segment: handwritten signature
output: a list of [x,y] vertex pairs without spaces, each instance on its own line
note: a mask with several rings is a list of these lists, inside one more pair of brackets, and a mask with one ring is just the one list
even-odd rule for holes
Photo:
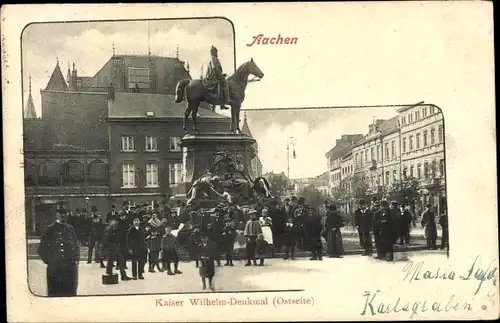
[[412,281],[437,279],[446,280],[467,280],[476,279],[479,283],[475,292],[474,295],[477,295],[481,289],[482,285],[487,281],[492,281],[493,286],[497,286],[498,276],[498,268],[492,260],[487,267],[482,266],[482,262],[481,255],[477,255],[473,262],[463,274],[457,274],[455,270],[448,268],[438,268],[434,270],[430,269],[423,269],[424,265],[423,261],[416,263],[412,261],[408,262],[403,269],[405,275],[402,281],[414,282]]

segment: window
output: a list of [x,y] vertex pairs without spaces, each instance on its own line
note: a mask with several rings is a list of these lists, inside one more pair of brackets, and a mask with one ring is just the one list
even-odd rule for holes
[[421,164],[418,164],[417,167],[417,179],[421,179],[421,170],[422,172],[421,168]]
[[420,147],[420,133],[417,133],[416,136],[416,149],[419,149]]
[[435,142],[435,130],[433,127],[431,130],[431,134],[430,138],[431,144],[432,146]]
[[123,177],[123,188],[134,188],[135,186],[135,165],[131,164],[123,164],[122,171],[123,169],[122,179]]
[[146,164],[146,187],[158,187],[159,183],[158,182],[158,164]]
[[363,155],[364,154],[360,153],[360,167],[363,163]]
[[410,113],[408,116],[408,122],[411,123],[413,122],[413,114]]
[[404,168],[403,171],[403,179],[406,179],[408,176],[407,171],[408,173],[408,169],[406,168]]
[[393,181],[397,181],[397,170],[393,170]]
[[434,114],[435,110],[434,106],[430,106],[430,115]]
[[374,147],[371,147],[371,151],[370,155],[372,156],[370,156],[372,161],[373,160],[375,159]]
[[170,184],[177,184],[182,182],[183,181],[182,176],[182,164],[178,163],[174,164],[170,164],[169,167],[169,180]]
[[439,138],[439,142],[443,142],[444,138],[443,126],[441,126],[443,125],[439,126],[438,134]]
[[416,111],[415,112],[415,119],[417,122],[420,118],[420,111],[418,110]]
[[151,152],[158,151],[158,137],[146,136],[145,139],[145,150]]
[[385,143],[385,158],[386,160],[389,159],[389,144],[387,143]]
[[386,183],[384,184],[389,185],[390,183],[390,174],[388,170],[386,173]]
[[412,151],[413,149],[413,136],[411,136],[413,135],[409,136],[409,151]]
[[131,89],[135,89],[136,87],[136,83],[140,90],[141,89],[149,89],[150,87],[149,69],[147,68],[141,68],[129,67],[128,70],[128,88]]
[[368,153],[368,149],[366,149],[365,152],[365,162],[368,163],[369,162]]
[[135,142],[134,137],[133,137],[126,136],[122,137],[122,151],[128,152],[133,151],[135,151]]
[[440,176],[444,177],[445,173],[445,166],[444,159],[441,159],[439,162],[439,164]]
[[391,144],[392,158],[395,158],[396,156],[396,149],[395,140],[393,140]]
[[432,160],[431,167],[430,171],[433,178],[435,178],[437,174],[437,162],[434,160],[433,162]]
[[403,138],[402,143],[402,148],[403,152],[406,152],[406,138]]
[[423,133],[423,146],[426,147],[427,147],[428,143],[428,133],[429,132],[425,131]]
[[380,160],[380,145],[377,145],[377,160]]
[[136,204],[135,201],[126,201],[126,210],[130,211],[133,206],[135,209]]
[[413,178],[414,176],[414,166],[410,166],[410,169],[409,176]]
[[179,144],[180,142],[180,137],[170,137],[170,151],[181,151],[181,148]]
[[402,124],[405,125],[406,123],[406,116],[403,116],[402,119]]
[[422,110],[423,114],[423,118],[427,117],[427,107],[424,107]]
[[429,166],[428,162],[425,162],[424,165],[424,177],[426,180],[429,176]]
[[106,185],[108,180],[108,165],[102,161],[100,160],[95,160],[93,161],[87,165],[88,183],[94,185]]

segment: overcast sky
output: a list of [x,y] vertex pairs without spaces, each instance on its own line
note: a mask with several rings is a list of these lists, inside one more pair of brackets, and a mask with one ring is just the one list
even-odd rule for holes
[[[28,92],[28,78],[32,75],[32,90],[35,107],[39,117],[41,112],[41,101],[40,90],[45,88],[58,59],[64,77],[66,78],[68,63],[75,63],[79,76],[94,76],[100,69],[112,56],[114,43],[116,54],[127,54],[148,55],[148,21],[120,21],[115,22],[54,23],[29,25],[24,31],[22,38],[23,70],[24,96],[23,101],[25,105]],[[200,77],[202,64],[206,70],[211,44],[219,49],[219,58],[225,70],[231,75],[234,71],[234,44],[233,29],[231,23],[224,19],[185,19],[183,20],[150,20],[150,46],[152,55],[175,57],[177,45],[179,48],[179,59],[189,62],[192,77]]]

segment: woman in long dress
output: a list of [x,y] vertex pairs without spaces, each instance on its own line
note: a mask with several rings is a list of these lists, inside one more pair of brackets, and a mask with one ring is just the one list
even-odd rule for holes
[[344,252],[341,233],[340,229],[343,225],[342,219],[340,215],[337,211],[336,205],[331,204],[327,213],[327,217],[325,223],[325,227],[327,238],[327,248],[328,254],[332,257],[341,257]]

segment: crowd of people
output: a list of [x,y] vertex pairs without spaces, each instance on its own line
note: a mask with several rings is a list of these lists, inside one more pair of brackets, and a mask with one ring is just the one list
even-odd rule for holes
[[[296,250],[309,250],[311,260],[322,260],[325,253],[331,257],[341,257],[344,253],[341,228],[347,224],[334,203],[326,202],[318,208],[309,207],[302,196],[283,199],[273,199],[260,207],[254,208],[224,202],[209,210],[199,211],[179,202],[176,207],[142,204],[136,208],[124,204],[120,210],[114,206],[104,217],[93,207],[90,219],[70,212],[61,207],[57,210],[57,222],[42,235],[39,253],[43,261],[48,264],[48,274],[57,293],[58,288],[69,288],[73,285],[58,285],[60,273],[51,264],[66,260],[72,263],[79,260],[79,245],[88,245],[87,263],[97,262],[107,276],[113,276],[113,269],[118,270],[122,281],[143,279],[147,263],[149,273],[164,272],[171,276],[183,274],[178,261],[186,255],[198,266],[204,290],[208,279],[209,288],[213,289],[213,278],[215,274],[215,264],[221,267],[221,255],[225,258],[225,266],[234,266],[233,259],[236,248],[246,260],[245,266],[264,266],[266,258],[282,251],[284,260],[294,260]],[[370,205],[361,199],[355,212],[354,223],[359,235],[359,242],[365,256],[371,256],[375,248],[377,259],[393,261],[394,244],[410,245],[410,227],[415,225],[415,220],[407,206],[385,201],[371,201]],[[421,224],[425,229],[428,249],[436,249],[437,236],[436,217],[428,204],[421,217]],[[438,218],[443,230],[441,249],[447,245],[448,234],[447,217],[445,212]],[[64,230],[66,247],[59,249],[60,234],[55,234],[54,230]],[[127,260],[131,262],[131,277],[127,272]],[[58,258],[52,254],[60,254],[64,248],[63,255]],[[326,250],[322,247],[326,241]]]

